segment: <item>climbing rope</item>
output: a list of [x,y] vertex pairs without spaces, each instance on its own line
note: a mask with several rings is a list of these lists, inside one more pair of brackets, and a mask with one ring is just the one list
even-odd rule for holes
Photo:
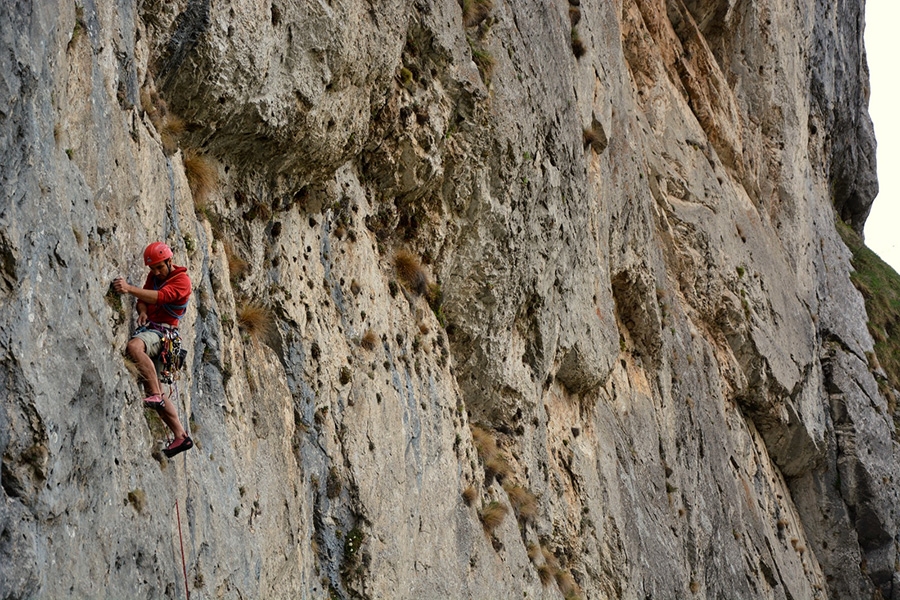
[[190,599],[187,579],[186,566],[183,542],[182,530],[180,518],[180,511],[177,497],[175,503],[180,545],[184,579],[184,587],[187,600]]
[[[166,367],[161,375],[160,382],[168,387],[168,398],[178,410],[178,376],[184,365],[184,352],[181,348],[180,341],[176,333],[174,348],[172,336],[166,336],[162,342],[168,343],[167,349],[169,356]],[[190,599],[187,576],[180,511],[179,502],[176,497],[175,504],[178,530],[186,600]]]

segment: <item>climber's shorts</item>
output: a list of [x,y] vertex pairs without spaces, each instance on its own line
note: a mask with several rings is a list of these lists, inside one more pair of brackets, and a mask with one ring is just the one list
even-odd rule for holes
[[152,329],[146,329],[133,335],[132,338],[137,338],[143,341],[146,347],[146,353],[150,358],[154,358],[159,355],[161,348],[161,344],[162,334]]

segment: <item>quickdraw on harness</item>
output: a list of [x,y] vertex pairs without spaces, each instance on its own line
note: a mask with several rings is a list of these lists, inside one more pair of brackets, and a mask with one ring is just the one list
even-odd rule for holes
[[185,365],[187,352],[182,346],[180,336],[177,329],[169,329],[163,337],[161,341],[160,361],[162,366],[160,375],[160,379],[163,383],[172,384],[177,376],[177,373],[183,369]]
[[152,331],[160,335],[161,350],[157,358],[160,365],[159,374],[159,380],[166,384],[173,384],[178,373],[185,367],[187,351],[182,347],[180,335],[176,328],[165,327],[159,324],[151,322],[137,329],[135,333],[140,333],[146,331]]

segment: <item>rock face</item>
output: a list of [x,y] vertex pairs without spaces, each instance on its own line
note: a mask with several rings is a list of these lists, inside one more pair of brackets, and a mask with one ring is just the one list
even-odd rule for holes
[[[849,252],[834,229],[836,217],[861,230],[877,187],[862,35],[863,3],[672,0],[441,1],[37,1],[5,4],[0,31],[0,390],[0,598],[179,598],[186,590],[202,598],[900,598],[897,560],[900,457],[890,407],[875,378],[864,302],[850,282]],[[135,317],[132,301],[110,292],[117,274],[141,282],[140,250],[156,238],[170,243],[195,284],[182,330],[190,358],[175,400],[198,446],[170,462],[158,453],[162,424],[140,407],[141,390],[121,356]]]

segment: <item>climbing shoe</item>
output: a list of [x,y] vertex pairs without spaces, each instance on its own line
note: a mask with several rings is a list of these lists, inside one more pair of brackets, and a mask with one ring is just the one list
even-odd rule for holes
[[180,453],[190,449],[194,446],[191,438],[186,436],[186,437],[180,439],[176,439],[165,448],[162,452],[169,458],[173,457]]
[[164,410],[165,405],[165,401],[162,396],[158,395],[152,395],[144,399],[143,403],[145,408],[152,409],[158,411]]

